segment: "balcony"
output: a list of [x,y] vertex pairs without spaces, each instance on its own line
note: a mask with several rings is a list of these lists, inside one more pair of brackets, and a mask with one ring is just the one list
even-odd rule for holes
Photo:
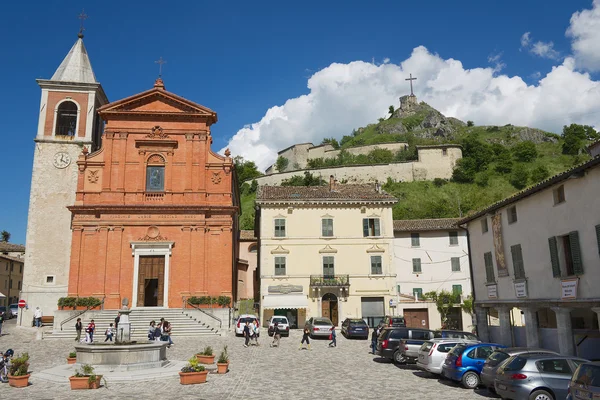
[[349,288],[350,285],[349,280],[349,275],[310,275],[310,287],[328,287]]

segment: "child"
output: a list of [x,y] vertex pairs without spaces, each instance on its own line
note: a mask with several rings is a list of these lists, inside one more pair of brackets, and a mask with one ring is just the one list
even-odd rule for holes
[[309,337],[310,335],[310,330],[306,325],[304,328],[302,340],[300,345],[299,350],[303,348],[303,345],[305,341],[307,344],[308,350],[311,350]]
[[114,332],[113,323],[110,323],[110,325],[105,332],[106,338],[105,337],[105,342],[109,340],[112,342],[113,340]]
[[259,331],[259,325],[257,320],[255,320],[254,327],[254,333],[253,337],[255,341],[255,345],[259,346],[259,344],[258,340],[260,332]]
[[331,342],[329,343],[329,347],[336,347],[336,335],[335,326],[333,326],[331,330],[330,338]]

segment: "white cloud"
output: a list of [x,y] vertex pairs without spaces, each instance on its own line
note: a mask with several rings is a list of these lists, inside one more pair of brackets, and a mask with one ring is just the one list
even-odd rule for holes
[[335,63],[313,74],[308,80],[309,94],[289,99],[283,105],[271,107],[261,120],[238,131],[230,140],[228,146],[234,154],[255,161],[262,170],[274,162],[278,151],[295,143],[310,142],[317,144],[325,137],[341,138],[356,128],[375,122],[386,114],[389,105],[398,105],[398,97],[409,93],[409,86],[405,79],[411,73],[419,79],[414,82],[416,96],[446,114],[465,121],[472,120],[477,124],[503,125],[509,123],[560,132],[563,126],[572,122],[600,126],[600,83],[591,79],[589,75],[575,70],[575,59],[566,57],[560,65],[556,66],[536,84],[528,86],[520,76],[498,75],[492,67],[465,69],[460,61],[453,59],[444,59],[421,46],[414,49],[411,56],[398,65],[389,63],[377,66],[367,62],[357,61],[346,64]]
[[593,0],[592,9],[587,9],[573,14],[570,20],[570,25],[565,34],[572,39],[571,47],[575,58],[577,67],[593,71],[600,71],[600,0]]
[[387,64],[390,63],[391,59],[390,61],[390,58],[387,58],[387,57],[383,59],[383,64]]
[[530,37],[530,32],[525,32],[522,36],[520,41],[521,43],[521,48],[528,48],[531,40]]
[[502,58],[502,52],[495,54],[493,54],[488,56],[488,62],[494,65],[494,72],[500,72],[507,65],[502,61],[501,56]]
[[560,56],[559,52],[555,50],[553,42],[547,42],[537,41],[531,46],[530,52],[540,57],[555,60],[559,60]]
[[533,73],[529,76],[534,79],[539,79],[541,76],[541,72],[537,71]]

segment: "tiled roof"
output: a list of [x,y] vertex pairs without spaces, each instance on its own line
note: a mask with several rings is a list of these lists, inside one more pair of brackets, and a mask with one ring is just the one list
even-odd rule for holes
[[241,230],[240,233],[240,240],[245,241],[255,241],[257,240],[255,236],[254,230]]
[[536,193],[559,183],[573,176],[577,176],[589,169],[597,167],[600,163],[600,156],[598,156],[588,161],[542,181],[513,195],[469,216],[460,220],[458,224],[463,224],[478,218],[484,215],[492,212]]
[[269,202],[291,202],[314,201],[318,202],[322,201],[327,202],[345,201],[354,202],[387,202],[394,203],[398,200],[385,192],[376,190],[375,184],[336,184],[335,189],[331,191],[329,185],[319,186],[260,186],[258,190],[256,200],[258,204]]
[[1,242],[0,240],[0,253],[7,252],[25,252],[25,246],[6,242]]
[[24,263],[24,259],[16,257],[14,257],[6,255],[0,254],[0,259],[5,259],[11,261],[19,262],[20,263]]
[[444,219],[430,219],[408,220],[393,220],[394,232],[407,232],[424,231],[447,230],[456,229],[459,218],[446,218]]

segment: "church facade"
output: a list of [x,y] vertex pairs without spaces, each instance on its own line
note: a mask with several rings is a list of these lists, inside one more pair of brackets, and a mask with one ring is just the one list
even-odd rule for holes
[[[42,95],[42,105],[55,110],[41,115],[34,164],[27,237],[29,274],[24,279],[23,296],[32,308],[40,306],[47,316],[56,310],[58,297],[95,297],[104,301],[104,309],[119,309],[126,298],[130,307],[158,307],[181,308],[189,296],[228,296],[235,299],[237,244],[237,222],[239,199],[233,161],[228,152],[222,156],[211,151],[211,125],[218,120],[214,111],[167,91],[160,77],[152,89],[109,104],[93,74],[81,36],[51,81],[41,81],[42,88],[60,86],[61,92]],[[65,124],[60,109],[65,102],[72,117]],[[60,69],[72,71],[61,82],[53,82]],[[58,189],[62,196],[59,201],[47,202]],[[82,86],[87,90],[86,97],[75,91]]]

